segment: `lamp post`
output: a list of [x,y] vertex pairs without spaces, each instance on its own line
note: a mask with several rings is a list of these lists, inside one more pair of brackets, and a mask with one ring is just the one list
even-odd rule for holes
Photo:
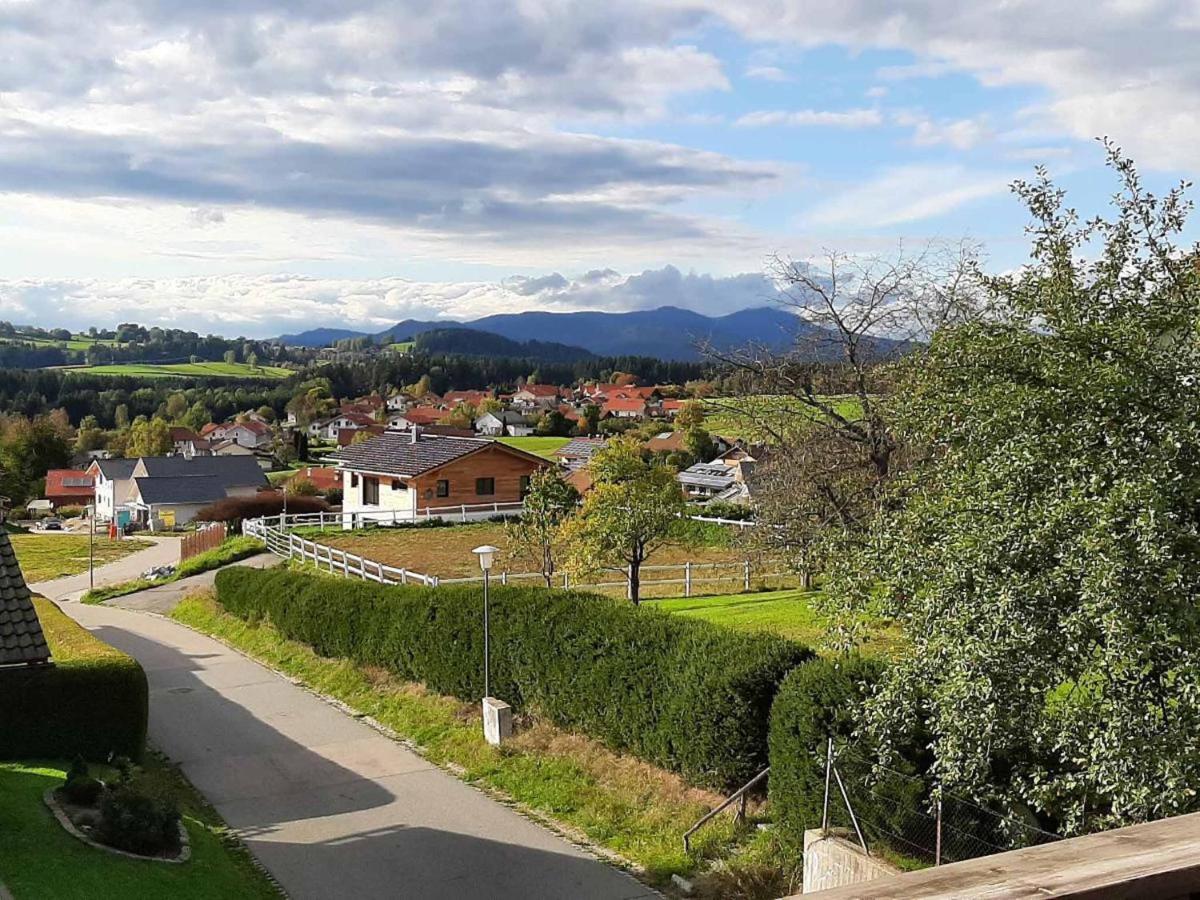
[[94,590],[94,547],[95,525],[95,503],[87,505],[89,524],[89,590]]
[[484,641],[484,700],[491,696],[490,687],[490,670],[489,599],[489,588],[490,584],[489,575],[498,548],[490,545],[485,545],[474,548],[473,552],[477,555],[484,578],[484,617],[483,621]]

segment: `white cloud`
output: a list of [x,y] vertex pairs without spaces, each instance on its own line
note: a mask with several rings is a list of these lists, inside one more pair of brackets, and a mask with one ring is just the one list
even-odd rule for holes
[[868,230],[872,228],[907,224],[943,215],[973,201],[1007,192],[1012,175],[993,172],[974,172],[958,166],[910,165],[888,169],[874,178],[840,193],[803,214],[803,224],[810,228],[847,229]]
[[744,73],[744,77],[758,80],[781,83],[788,82],[794,80],[784,70],[776,66],[770,65],[752,65],[747,67]]
[[958,150],[968,150],[993,137],[994,133],[986,116],[936,121],[923,112],[900,111],[892,116],[897,125],[912,128],[912,143],[919,147],[948,146]]
[[835,111],[806,109],[798,110],[771,110],[753,111],[742,116],[734,123],[741,127],[767,127],[771,126],[857,128],[873,127],[882,124],[884,116],[877,110],[869,107]]

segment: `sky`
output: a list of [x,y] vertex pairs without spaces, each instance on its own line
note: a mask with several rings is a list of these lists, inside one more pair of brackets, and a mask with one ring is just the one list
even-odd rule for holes
[[1009,186],[1043,163],[1081,211],[1100,211],[1116,187],[1095,138],[1108,135],[1138,162],[1149,185],[1159,190],[1194,174],[1200,161],[1200,2],[1096,2],[812,0],[490,0],[87,0],[0,0],[0,319],[75,328],[129,321],[260,337],[317,326],[382,327],[407,317],[465,319],[526,309],[629,309],[671,304],[719,315],[770,300],[764,268],[773,254],[803,260],[829,249],[883,255],[933,239],[980,241],[993,268],[1018,266],[1026,257],[1025,214]]

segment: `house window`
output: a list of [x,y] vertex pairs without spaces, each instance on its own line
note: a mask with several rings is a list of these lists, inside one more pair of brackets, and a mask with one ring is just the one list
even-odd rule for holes
[[444,479],[436,481],[436,496],[440,498],[448,497],[450,492],[449,487],[449,481]]
[[494,478],[488,477],[486,478],[477,478],[476,481],[475,491],[476,495],[485,496],[495,494],[495,483]]
[[530,486],[530,475],[522,475],[520,478],[519,485],[520,495],[522,498],[526,497],[529,492]]
[[391,487],[393,491],[398,491],[405,490],[406,486],[401,479],[393,479],[391,483]]
[[363,488],[362,492],[364,505],[379,505],[379,478],[363,478]]

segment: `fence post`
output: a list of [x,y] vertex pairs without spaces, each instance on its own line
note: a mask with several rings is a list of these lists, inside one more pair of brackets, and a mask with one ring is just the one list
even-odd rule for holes
[[935,866],[941,866],[942,846],[942,802],[940,798],[936,802],[936,826],[935,849]]
[[685,561],[684,567],[685,581],[685,597],[690,597],[692,592],[692,566],[691,561]]
[[750,563],[747,559],[744,563],[744,590],[749,591],[751,586]]
[[569,577],[568,573],[564,571],[563,576],[563,589],[569,589]]
[[503,570],[501,574],[501,586],[507,586],[508,580],[508,574],[507,570]]
[[828,828],[828,817],[830,793],[832,771],[833,749],[833,741],[830,735],[827,744],[827,755],[822,820],[822,832],[827,834]]

